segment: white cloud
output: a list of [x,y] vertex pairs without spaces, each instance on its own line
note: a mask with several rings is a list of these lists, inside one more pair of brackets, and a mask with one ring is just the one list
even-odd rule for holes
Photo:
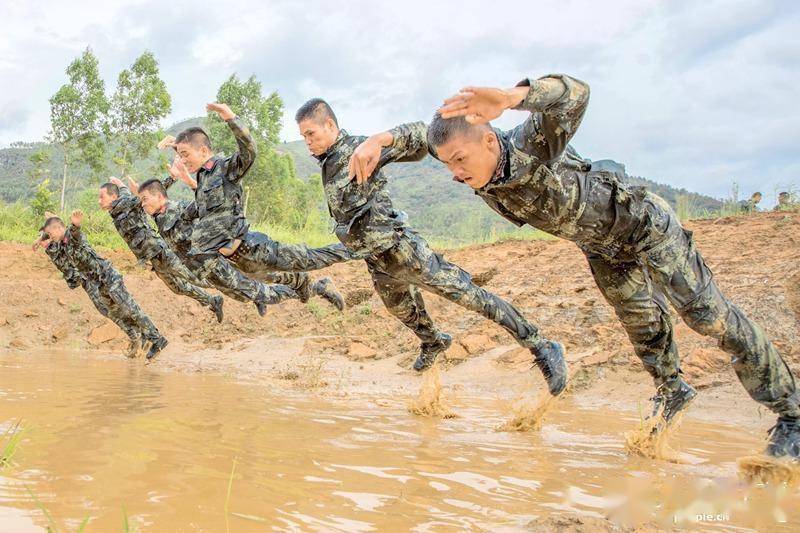
[[[243,78],[255,73],[267,91],[278,90],[286,103],[284,139],[298,138],[292,118],[296,107],[310,97],[323,96],[333,104],[343,124],[352,132],[369,133],[401,121],[427,119],[442,99],[466,84],[511,85],[520,78],[558,71],[574,74],[592,84],[592,103],[574,144],[586,157],[613,157],[626,163],[631,172],[717,196],[724,196],[735,178],[743,193],[759,187],[769,196],[775,187],[800,182],[796,149],[800,135],[800,116],[794,101],[800,79],[799,9],[792,3],[766,0],[695,2],[618,1],[604,2],[551,0],[488,3],[484,1],[438,2],[411,0],[406,2],[238,1],[224,3],[139,1],[44,4],[3,3],[0,12],[5,28],[0,43],[0,144],[41,138],[49,127],[48,99],[65,80],[64,67],[89,44],[98,56],[107,86],[112,91],[117,73],[146,48],[156,53],[175,107],[168,122],[203,113],[205,103],[213,98],[220,83],[235,71]],[[514,112],[500,121],[500,126],[512,126],[522,115]]]

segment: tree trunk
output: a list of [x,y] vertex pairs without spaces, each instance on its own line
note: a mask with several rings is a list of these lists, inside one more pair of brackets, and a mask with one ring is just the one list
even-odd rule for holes
[[65,145],[64,150],[64,165],[62,178],[62,182],[60,202],[60,212],[63,213],[65,206],[65,194],[67,179],[68,160],[66,152],[67,149]]

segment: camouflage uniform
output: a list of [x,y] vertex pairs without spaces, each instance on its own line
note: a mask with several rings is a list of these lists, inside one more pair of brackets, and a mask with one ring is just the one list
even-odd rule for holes
[[84,287],[98,310],[117,324],[133,342],[141,339],[145,341],[154,342],[163,338],[155,326],[144,313],[126,289],[121,274],[105,259],[99,256],[86,239],[78,226],[70,225],[63,243],[58,243],[66,259],[85,280]]
[[121,186],[119,198],[112,204],[110,212],[114,225],[140,263],[149,263],[156,274],[174,293],[190,297],[207,307],[214,308],[215,298],[196,285],[201,283],[195,275],[191,273],[164,241],[156,233],[148,222],[138,197],[131,194],[127,187]]
[[258,271],[301,271],[314,270],[354,258],[342,245],[336,245],[312,249],[302,245],[285,245],[272,240],[265,235],[255,232],[249,232],[249,226],[243,211],[243,192],[240,182],[252,165],[256,156],[255,144],[247,128],[235,117],[227,122],[237,141],[240,151],[228,158],[212,158],[199,169],[196,176],[195,200],[197,217],[194,223],[191,253],[195,255],[216,254],[220,248],[231,248],[236,240],[242,241],[231,260],[247,265]]
[[322,171],[322,179],[329,210],[336,222],[335,233],[342,243],[355,254],[365,259],[375,287],[388,310],[419,337],[424,345],[435,342],[441,334],[426,311],[419,288],[425,289],[484,316],[502,326],[524,346],[534,348],[541,340],[536,329],[511,305],[473,283],[469,274],[431,250],[426,241],[407,225],[405,214],[394,209],[386,188],[386,180],[380,168],[389,163],[407,160],[402,152],[394,149],[384,150],[377,168],[371,179],[360,185],[348,176],[348,164],[353,151],[366,138],[348,135],[343,129],[327,152],[318,158]]
[[[577,243],[586,255],[597,284],[608,302],[613,306],[643,364],[658,385],[674,379],[679,372],[679,360],[666,301],[670,301],[690,328],[717,339],[721,348],[731,354],[734,370],[751,397],[781,415],[800,416],[800,401],[791,372],[759,326],[748,319],[743,312],[724,297],[694,243],[691,232],[684,229],[666,201],[642,188],[624,184],[619,173],[608,169],[596,170],[591,161],[580,158],[568,144],[580,123],[589,99],[589,87],[583,82],[564,75],[552,75],[545,84],[524,80],[520,84],[532,87],[518,108],[532,113],[525,122],[507,132],[494,129],[501,146],[501,156],[493,179],[476,192],[492,209],[518,226],[527,224]],[[427,150],[426,125],[416,122],[395,128],[393,149],[422,158]]]
[[190,254],[193,231],[193,221],[196,217],[196,204],[185,201],[178,202],[169,200],[163,213],[153,215],[160,233],[178,257],[195,276],[219,290],[228,296],[239,301],[257,303],[261,302],[276,303],[295,292],[282,290],[278,285],[278,292],[270,286],[246,277],[228,262],[218,253],[196,255]]

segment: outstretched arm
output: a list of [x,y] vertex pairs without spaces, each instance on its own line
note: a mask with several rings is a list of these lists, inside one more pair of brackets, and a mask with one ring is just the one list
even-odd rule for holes
[[231,110],[227,104],[221,103],[209,103],[206,110],[216,112],[222,120],[226,122],[231,130],[236,140],[239,150],[240,151],[231,158],[231,163],[228,170],[228,178],[232,181],[237,181],[243,178],[254,162],[257,154],[255,141],[252,137],[248,128]]
[[537,80],[524,79],[516,87],[509,89],[478,87],[467,87],[445,101],[439,112],[443,118],[463,117],[470,123],[485,123],[498,117],[507,109],[528,110],[531,114],[518,131],[519,148],[543,161],[548,161],[560,155],[564,150],[580,124],[587,107],[590,93],[588,84],[565,75],[549,75]]
[[191,175],[179,157],[176,155],[171,166],[168,169],[169,175],[162,183],[167,190],[170,186],[177,181],[182,181],[193,190],[197,188],[197,182]]

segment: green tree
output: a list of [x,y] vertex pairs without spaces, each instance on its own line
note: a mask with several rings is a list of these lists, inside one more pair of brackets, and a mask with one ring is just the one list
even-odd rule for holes
[[76,58],[65,70],[70,82],[61,87],[50,99],[51,117],[51,140],[62,148],[64,159],[60,200],[60,209],[64,209],[65,198],[70,165],[78,155],[94,174],[99,174],[105,165],[103,129],[102,124],[109,107],[105,92],[104,81],[100,78],[98,62],[91,49],[87,48],[80,57]]
[[51,156],[50,152],[44,148],[40,148],[31,154],[28,158],[32,165],[31,169],[29,171],[29,177],[33,184],[40,184],[43,180],[47,178],[50,172]]
[[[302,180],[297,177],[294,161],[290,155],[277,153],[274,147],[279,141],[283,111],[283,101],[275,91],[264,97],[261,83],[253,76],[242,82],[234,73],[223,83],[217,93],[217,101],[227,104],[248,126],[257,146],[258,155],[243,185],[245,192],[245,207],[248,217],[258,223],[277,224],[297,231],[311,225],[317,227],[322,219],[321,204],[323,199],[320,186]],[[215,149],[229,155],[237,150],[236,143],[228,128],[215,113],[209,113],[207,122],[209,136]]]
[[53,212],[56,211],[57,207],[55,200],[53,197],[53,192],[50,188],[50,181],[46,177],[38,186],[34,195],[30,203],[31,210],[36,215],[37,219],[41,219],[47,211]]
[[114,160],[122,175],[128,174],[137,159],[143,159],[156,150],[155,146],[159,137],[160,122],[171,110],[171,98],[167,90],[165,82],[159,76],[158,62],[150,51],[146,51],[137,58],[130,69],[123,70],[119,75],[115,92],[111,98],[109,118],[109,129],[118,145]]

